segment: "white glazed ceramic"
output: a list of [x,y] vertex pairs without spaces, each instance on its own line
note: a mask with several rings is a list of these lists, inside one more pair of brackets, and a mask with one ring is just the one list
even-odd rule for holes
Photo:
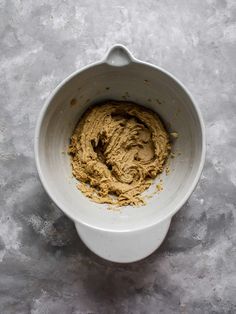
[[[205,155],[205,139],[203,123],[200,112],[186,88],[175,78],[164,70],[152,65],[135,59],[123,45],[114,45],[103,60],[77,71],[64,80],[54,91],[45,104],[41,112],[36,129],[35,144],[35,155],[38,172],[44,187],[52,199],[63,212],[74,221],[78,233],[86,245],[96,254],[108,260],[119,262],[131,262],[139,260],[147,256],[160,246],[168,231],[172,216],[176,213],[187,200],[197,184],[203,167]],[[175,158],[169,160],[170,166],[170,174],[162,173],[164,191],[156,194],[147,201],[147,205],[139,207],[126,206],[118,210],[108,210],[106,205],[98,204],[91,201],[76,188],[76,181],[72,177],[69,157],[66,153],[70,137],[77,122],[81,115],[91,104],[105,99],[128,100],[139,103],[156,111],[165,122],[170,132],[177,132],[179,136],[173,143],[173,150],[176,154]],[[76,105],[71,105],[71,99],[77,99]],[[152,186],[146,194],[152,192]]]

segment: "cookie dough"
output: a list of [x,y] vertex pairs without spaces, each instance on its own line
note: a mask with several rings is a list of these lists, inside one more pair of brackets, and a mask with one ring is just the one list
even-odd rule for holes
[[130,102],[107,101],[93,107],[86,112],[78,123],[71,138],[71,142],[69,148],[69,153],[71,157],[72,171],[75,178],[79,180],[78,188],[88,197],[98,203],[114,204],[119,206],[132,205],[141,205],[145,202],[140,194],[149,187],[156,176],[163,171],[164,164],[170,152],[170,147],[169,136],[157,114],[146,108]]

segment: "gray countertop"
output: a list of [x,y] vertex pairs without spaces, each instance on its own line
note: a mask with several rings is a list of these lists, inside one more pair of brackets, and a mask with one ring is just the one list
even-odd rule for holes
[[[236,237],[235,219],[236,193],[236,4],[234,0],[182,1],[166,0],[154,1],[116,0],[95,1],[77,0],[61,1],[45,0],[41,1],[1,0],[0,5],[1,56],[0,61],[0,100],[1,104],[0,127],[0,313],[30,313],[34,314],[59,313],[89,314],[138,313],[154,314],[159,313],[236,313]],[[207,157],[204,170],[199,185],[187,203],[173,219],[168,235],[160,249],[143,261],[127,265],[120,265],[104,261],[89,251],[78,238],[73,224],[53,205],[40,184],[34,163],[33,139],[36,120],[44,101],[56,85],[70,73],[87,64],[100,59],[113,43],[121,43],[127,46],[136,57],[163,67],[182,81],[192,93],[200,107],[205,121],[207,137]]]

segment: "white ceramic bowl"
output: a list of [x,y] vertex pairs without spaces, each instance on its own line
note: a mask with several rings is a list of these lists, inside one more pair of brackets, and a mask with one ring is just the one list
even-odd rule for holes
[[[74,221],[79,235],[86,245],[94,252],[105,259],[117,262],[131,262],[139,260],[147,256],[160,246],[169,228],[172,216],[176,213],[187,200],[197,184],[203,167],[205,156],[205,139],[203,122],[198,108],[186,88],[175,78],[164,70],[152,65],[135,59],[123,45],[114,45],[102,61],[88,66],[74,73],[64,80],[54,91],[44,105],[37,123],[35,141],[35,154],[37,167],[42,184],[49,195],[59,208]],[[93,103],[108,99],[124,100],[125,98],[150,108],[158,113],[166,123],[169,131],[178,133],[178,139],[174,141],[172,147],[177,156],[170,160],[170,174],[162,174],[164,190],[148,200],[147,205],[139,207],[125,206],[119,210],[108,210],[106,205],[93,203],[76,188],[76,182],[71,173],[70,158],[66,153],[70,137],[77,122],[84,111]],[[77,103],[71,105],[71,99],[77,99]]]

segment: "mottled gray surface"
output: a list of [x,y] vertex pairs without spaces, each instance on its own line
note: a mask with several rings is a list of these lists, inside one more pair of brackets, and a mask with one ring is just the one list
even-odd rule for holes
[[[0,0],[0,59],[0,101],[1,105],[0,126],[0,276],[0,313],[30,313],[35,314],[58,313],[100,313],[144,313],[148,314],[163,313],[236,313],[236,236],[235,232],[236,180],[236,87],[236,2],[223,0],[139,1],[132,0],[104,1]],[[33,139],[36,120],[45,99],[56,85],[71,72],[89,63],[100,59],[111,45],[118,42],[125,44],[137,57],[164,67],[178,77],[191,91],[199,104],[206,124],[208,155],[200,183],[189,201],[174,218],[166,240],[159,250],[143,261],[128,265],[118,265],[101,260],[90,252],[78,238],[73,224],[52,203],[41,186],[35,168],[33,148]]]

